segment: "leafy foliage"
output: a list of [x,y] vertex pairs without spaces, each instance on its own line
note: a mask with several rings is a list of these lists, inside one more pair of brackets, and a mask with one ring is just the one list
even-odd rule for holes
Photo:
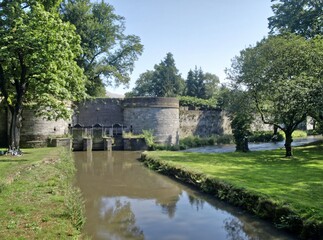
[[240,56],[233,59],[232,68],[228,72],[229,78],[239,85],[244,87],[251,95],[264,123],[273,125],[285,132],[286,138],[285,146],[286,148],[286,156],[292,156],[291,147],[292,133],[297,127],[302,122],[306,119],[307,114],[316,110],[322,101],[319,92],[322,92],[323,84],[322,74],[323,58],[322,37],[318,36],[309,40],[293,34],[287,34],[288,35],[271,36],[262,40],[254,47],[250,47],[240,52]]
[[180,96],[179,98],[179,102],[180,106],[185,106],[191,108],[197,108],[201,110],[210,110],[217,109],[217,100],[213,98],[214,99],[203,99],[195,97],[185,96]]
[[56,12],[49,12],[45,11],[44,6],[34,1],[23,0],[15,1],[11,1],[5,0],[0,3],[0,79],[0,90],[4,103],[9,109],[11,114],[10,141],[11,148],[19,148],[19,141],[21,122],[21,115],[23,107],[27,105],[35,110],[38,115],[42,115],[50,119],[68,118],[72,112],[67,108],[68,101],[74,101],[79,100],[84,97],[84,82],[85,80],[82,69],[76,64],[75,59],[82,51],[80,47],[80,38],[75,34],[74,27],[68,23],[63,23]]
[[154,70],[149,70],[142,74],[141,74],[139,78],[136,82],[136,86],[131,92],[126,94],[127,97],[138,96],[166,97],[175,97],[183,94],[184,86],[184,81],[181,76],[178,72],[178,70],[175,65],[175,61],[171,53],[167,53],[165,59],[161,63],[154,66]]
[[284,135],[282,132],[278,132],[275,137],[272,131],[254,131],[256,132],[252,132],[248,137],[248,141],[251,142],[268,142],[275,141],[273,142],[283,141],[284,139]]
[[320,0],[272,0],[272,2],[277,2],[272,5],[272,9],[275,15],[269,18],[269,24],[270,32],[273,33],[277,32],[282,33],[288,32],[295,33],[308,38],[312,38],[316,35],[323,35],[323,2]]
[[218,92],[218,89],[219,79],[216,75],[209,73],[204,73],[201,68],[199,69],[198,70],[196,66],[193,72],[191,69],[188,73],[186,81],[186,90],[185,94],[188,96],[200,98],[204,99],[208,99],[216,96]]
[[81,46],[84,52],[78,56],[78,65],[83,68],[88,79],[86,87],[88,95],[95,96],[105,96],[105,85],[112,85],[114,80],[114,85],[124,84],[128,84],[130,78],[129,74],[133,71],[134,64],[143,51],[143,47],[138,36],[125,34],[125,21],[123,17],[115,14],[113,6],[103,1],[96,3],[86,0],[64,0],[61,6],[61,14],[63,19],[75,25],[76,31],[81,37]]

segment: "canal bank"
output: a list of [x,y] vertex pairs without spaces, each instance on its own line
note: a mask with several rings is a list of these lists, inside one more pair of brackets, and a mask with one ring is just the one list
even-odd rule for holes
[[77,169],[76,184],[80,188],[85,199],[87,220],[83,230],[84,234],[94,240],[101,239],[136,239],[157,240],[174,239],[193,240],[197,239],[212,240],[240,239],[245,240],[255,239],[264,240],[292,240],[293,238],[274,228],[271,224],[232,206],[200,192],[196,190],[146,168],[138,159],[141,152],[114,151],[112,152],[73,152]]
[[[146,152],[142,154],[141,160],[147,167],[165,175],[170,176],[196,187],[202,191],[211,195],[217,198],[246,210],[272,222],[278,227],[289,231],[303,239],[322,239],[323,226],[322,217],[318,213],[322,212],[322,195],[322,187],[321,178],[323,173],[320,167],[310,170],[315,165],[321,162],[320,158],[321,150],[319,150],[318,156],[308,156],[309,149],[305,149],[304,152],[309,160],[295,157],[294,162],[288,163],[275,152],[264,154],[261,159],[252,160],[248,159],[247,154],[239,156],[246,159],[243,163],[229,160],[229,155],[223,154],[214,154],[161,152]],[[284,194],[289,195],[288,188],[292,188],[291,198],[301,198],[295,194],[303,183],[307,188],[313,183],[312,190],[304,193],[309,195],[298,200],[306,202],[308,197],[316,206],[304,206],[299,209],[295,209],[296,204],[291,204],[283,198],[281,199],[271,196],[269,192],[271,188],[275,191],[280,191]],[[286,178],[297,178],[292,182],[284,184],[282,180],[281,186],[275,185],[275,178],[278,174],[270,173],[270,169],[277,171]],[[263,191],[257,190],[257,184],[248,186],[248,183],[255,181],[261,182]],[[314,175],[311,179],[301,171],[312,171],[307,174]],[[222,166],[217,168],[218,172],[212,172],[213,165]],[[232,176],[237,175],[237,179],[229,178],[228,175]],[[229,162],[231,166],[221,167]],[[303,182],[297,180],[299,177]],[[256,177],[253,180],[250,176]],[[303,211],[305,207],[307,212]]]

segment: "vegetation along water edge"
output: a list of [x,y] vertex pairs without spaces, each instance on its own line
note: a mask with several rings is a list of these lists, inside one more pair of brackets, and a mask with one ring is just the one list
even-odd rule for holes
[[18,157],[2,155],[0,159],[0,239],[76,239],[82,236],[80,230],[85,222],[84,211],[84,202],[79,189],[73,185],[74,180],[75,168],[73,160],[69,152],[63,149],[51,148],[39,148],[37,149],[23,149],[23,155]]
[[141,161],[148,167],[156,171],[197,187],[202,191],[234,205],[242,208],[274,223],[276,227],[292,232],[302,239],[322,239],[323,235],[323,162],[322,158],[323,150],[323,143],[318,143],[308,146],[296,147],[294,151],[295,155],[291,158],[283,157],[283,149],[244,153],[239,152],[207,154],[183,152],[156,151],[154,152],[142,152]]

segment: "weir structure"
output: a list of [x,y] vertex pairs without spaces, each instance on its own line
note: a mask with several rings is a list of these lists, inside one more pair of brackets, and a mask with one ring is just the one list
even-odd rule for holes
[[166,98],[147,97],[143,98],[134,98],[118,99],[98,98],[79,103],[73,117],[71,130],[73,138],[73,150],[108,150],[112,149],[119,150],[139,150],[147,148],[144,139],[136,138],[125,138],[122,134],[135,135],[142,134],[143,130],[148,130],[152,132],[154,136],[154,142],[160,144],[176,145],[179,141],[179,102],[177,98]]

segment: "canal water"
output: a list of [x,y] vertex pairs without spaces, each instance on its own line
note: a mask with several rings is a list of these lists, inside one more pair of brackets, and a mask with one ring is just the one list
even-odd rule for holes
[[77,169],[77,184],[80,188],[86,201],[86,224],[84,228],[84,233],[93,239],[124,240],[191,240],[206,240],[211,239],[222,240],[242,240],[246,239],[283,240],[294,239],[289,236],[276,230],[273,226],[236,208],[230,206],[207,195],[200,194],[194,189],[147,169],[137,160],[141,153],[136,152],[105,152],[73,152]]

